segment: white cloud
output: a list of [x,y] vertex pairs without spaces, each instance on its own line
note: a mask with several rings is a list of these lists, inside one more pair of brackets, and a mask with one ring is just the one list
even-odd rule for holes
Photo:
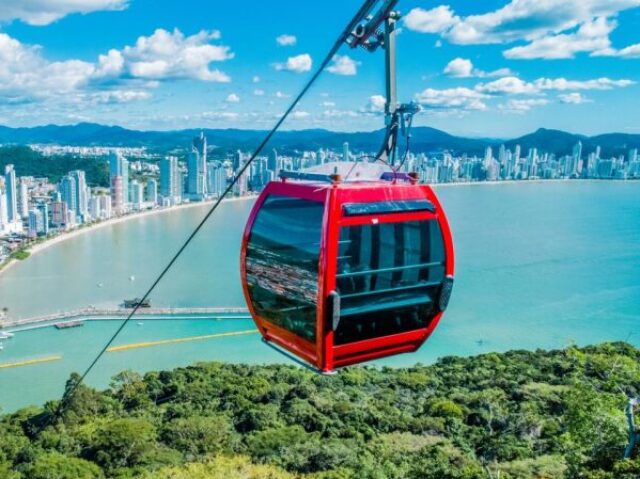
[[236,112],[220,111],[210,111],[208,112],[204,112],[198,115],[201,118],[211,120],[233,120],[238,119],[240,115]]
[[471,110],[487,110],[487,105],[482,101],[488,96],[480,92],[468,88],[458,87],[460,88],[440,89],[442,90],[428,88],[415,95],[415,99],[425,108],[440,109]]
[[285,98],[289,98],[291,95],[284,93],[280,91],[278,91],[273,95],[277,98],[281,99]]
[[253,76],[252,78],[252,82],[255,83],[259,83],[261,80],[262,79],[258,76]]
[[528,111],[537,106],[547,105],[549,101],[545,99],[510,99],[509,101],[503,104],[498,105],[498,109],[502,110],[517,113],[523,113]]
[[281,46],[292,46],[296,44],[297,42],[297,38],[293,35],[285,34],[279,35],[276,39],[277,44]]
[[256,96],[263,96],[265,93],[265,91],[261,89],[254,89],[253,94]]
[[89,94],[85,97],[91,101],[95,101],[99,103],[127,103],[135,101],[150,99],[152,96],[150,92],[138,90],[108,90],[106,91],[101,91]]
[[22,103],[48,100],[47,106],[59,108],[72,107],[76,110],[89,105],[123,103],[148,99],[152,96],[150,90],[157,88],[162,80],[189,78],[205,81],[229,81],[229,77],[222,72],[210,68],[210,62],[227,60],[233,56],[228,47],[212,45],[211,41],[220,38],[219,32],[203,32],[190,36],[184,36],[178,29],[171,32],[158,30],[149,37],[140,37],[133,46],[128,46],[121,50],[113,49],[101,55],[93,62],[74,59],[51,61],[43,56],[41,47],[24,44],[4,33],[0,33],[0,103]]
[[523,94],[534,95],[539,94],[547,90],[609,90],[609,89],[626,87],[634,84],[634,81],[626,79],[615,80],[604,77],[596,79],[586,80],[568,80],[564,78],[540,78],[532,82],[527,82],[515,77],[506,77],[487,83],[480,83],[474,88],[479,92],[497,95],[504,94]]
[[593,53],[592,56],[611,56],[623,58],[640,58],[640,43],[634,44],[618,50],[610,47]]
[[430,10],[426,10],[419,8],[412,9],[404,18],[404,25],[411,30],[417,31],[423,33],[441,33],[446,31],[460,21],[454,14],[450,7],[443,5]]
[[76,60],[49,62],[42,55],[39,47],[25,45],[3,33],[0,34],[0,95],[4,97],[18,97],[35,98],[72,92],[86,85],[96,69],[92,63]]
[[312,64],[312,57],[308,54],[300,54],[300,55],[289,57],[285,63],[277,63],[273,65],[276,70],[284,70],[299,73],[305,72],[311,70]]
[[123,72],[125,61],[123,56],[120,50],[112,49],[105,55],[99,55],[97,68],[95,74],[96,77],[113,77],[118,76]]
[[495,77],[512,75],[512,72],[507,68],[502,68],[494,71],[488,72],[475,68],[470,60],[462,58],[455,58],[448,63],[443,72],[446,75],[457,78],[480,77]]
[[535,85],[513,76],[509,76],[487,83],[481,83],[477,85],[475,89],[480,92],[492,94],[536,94],[540,92],[540,89]]
[[357,112],[351,110],[347,110],[327,109],[322,113],[323,117],[328,119],[349,118],[355,118],[359,116]]
[[367,111],[376,113],[385,111],[386,102],[386,98],[381,95],[374,95],[369,97],[368,105],[367,107]]
[[604,77],[600,78],[580,81],[570,80],[563,78],[550,79],[546,78],[539,79],[534,82],[535,86],[542,90],[609,90],[615,88],[621,88],[633,85],[636,82],[626,79],[615,80]]
[[0,22],[10,21],[18,19],[32,25],[47,25],[67,15],[75,13],[86,14],[92,12],[106,10],[121,10],[127,8],[128,0],[3,0],[0,3]]
[[448,63],[444,70],[444,74],[455,77],[463,78],[472,76],[473,66],[472,62],[470,60],[461,58],[455,58]]
[[580,104],[589,103],[593,101],[587,98],[579,92],[573,92],[571,93],[558,95],[558,97],[562,103],[569,104]]
[[226,99],[226,102],[231,103],[236,103],[240,102],[240,98],[237,94],[233,93],[232,93],[228,95]]
[[321,106],[328,108],[332,108],[336,106],[335,102],[329,101],[325,101],[321,103]]
[[575,33],[551,35],[537,39],[526,45],[512,48],[505,51],[504,56],[510,59],[561,59],[574,58],[576,53],[585,52],[599,52],[608,51],[611,47],[609,35],[617,25],[615,21],[608,21],[606,17],[600,17],[589,22],[583,23]]
[[526,41],[527,45],[519,45],[507,51],[509,58],[570,58],[577,52],[589,52],[595,55],[604,53],[615,54],[616,50],[610,48],[609,32],[617,26],[614,19],[619,12],[640,6],[640,0],[512,0],[503,7],[491,12],[463,17],[457,16],[449,6],[442,6],[429,10],[415,8],[405,18],[406,27],[419,32],[439,34],[453,44],[500,44]]
[[228,46],[212,45],[210,41],[220,39],[220,31],[203,31],[187,37],[177,28],[172,33],[162,29],[157,29],[150,37],[139,37],[135,45],[125,47],[122,53],[125,60],[125,67],[133,77],[151,79],[180,78],[189,78],[213,82],[230,82],[229,76],[218,70],[210,69],[210,63],[223,61],[233,58],[233,54]]
[[301,111],[295,110],[297,111],[292,112],[291,116],[295,119],[304,119],[309,117],[310,115],[310,113],[305,111]]
[[352,76],[357,74],[357,66],[361,63],[352,59],[346,55],[336,55],[333,59],[333,64],[327,68],[328,71],[337,75]]

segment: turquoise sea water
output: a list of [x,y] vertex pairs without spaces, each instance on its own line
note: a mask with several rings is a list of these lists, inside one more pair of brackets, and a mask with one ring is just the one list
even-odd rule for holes
[[[444,355],[466,355],[519,348],[556,348],[572,343],[585,344],[608,340],[626,340],[640,346],[640,182],[580,182],[576,181],[444,187],[437,189],[452,225],[456,249],[456,283],[449,309],[431,339],[417,353],[386,359],[377,363],[395,366],[431,362]],[[7,306],[13,316],[28,316],[89,306],[114,306],[126,297],[140,296],[205,211],[197,207],[110,226],[53,246],[0,275],[0,307]],[[227,202],[199,236],[151,298],[155,306],[243,306],[238,269],[239,242],[251,201]],[[60,361],[11,369],[0,369],[0,405],[5,411],[59,396],[70,371],[82,369],[119,324],[114,321],[96,321],[79,328],[60,331],[50,328],[22,332],[4,343],[0,364],[55,354],[64,356]],[[112,375],[127,367],[141,371],[170,368],[204,360],[258,363],[286,360],[261,343],[258,335],[248,335],[109,353],[87,379],[90,384],[104,388]],[[130,323],[117,342],[122,344],[250,329],[251,320],[225,319],[196,319],[188,320],[143,320]]]

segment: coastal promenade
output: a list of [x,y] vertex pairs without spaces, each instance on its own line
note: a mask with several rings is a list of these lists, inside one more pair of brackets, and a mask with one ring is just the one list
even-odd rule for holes
[[[124,308],[108,308],[104,309],[92,307],[88,307],[75,310],[25,318],[15,319],[0,316],[0,328],[4,329],[8,328],[39,327],[60,321],[87,320],[103,320],[122,319],[128,316],[132,310]],[[248,309],[243,307],[210,307],[206,308],[140,308],[136,313],[135,318],[149,318],[153,316],[159,316],[168,319],[180,319],[176,316],[185,315],[213,315],[217,314],[226,315],[240,315],[244,317],[249,315]]]

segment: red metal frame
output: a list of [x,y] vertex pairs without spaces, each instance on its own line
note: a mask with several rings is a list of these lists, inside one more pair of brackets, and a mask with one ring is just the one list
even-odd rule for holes
[[[441,319],[442,311],[434,317],[427,328],[336,346],[333,342],[333,330],[326,320],[325,307],[329,293],[336,289],[336,277],[338,242],[341,227],[368,224],[375,220],[380,223],[436,219],[442,232],[445,248],[445,274],[452,277],[454,273],[454,251],[451,231],[443,209],[433,190],[429,186],[406,183],[375,182],[341,183],[329,184],[292,181],[270,182],[255,203],[246,226],[243,237],[240,262],[243,290],[249,310],[264,338],[300,357],[321,371],[328,372],[337,368],[400,353],[415,351],[427,340]],[[323,233],[320,244],[317,307],[317,327],[315,344],[271,323],[256,313],[249,295],[246,279],[246,250],[250,234],[258,212],[267,197],[273,194],[292,197],[324,203]],[[362,203],[427,199],[437,207],[435,213],[425,211],[343,217],[342,206],[346,203]]]

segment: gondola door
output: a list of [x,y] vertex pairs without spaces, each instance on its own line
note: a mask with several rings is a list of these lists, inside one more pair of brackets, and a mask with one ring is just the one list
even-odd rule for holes
[[448,229],[444,232],[435,209],[430,210],[420,207],[426,202],[402,200],[363,204],[343,204],[333,208],[333,212],[341,218],[329,235],[331,244],[335,249],[335,262],[327,268],[325,308],[325,321],[328,331],[326,336],[328,353],[326,370],[403,352],[415,351],[432,332],[440,318],[443,309],[440,298],[452,267],[448,262],[445,234],[449,234]]

